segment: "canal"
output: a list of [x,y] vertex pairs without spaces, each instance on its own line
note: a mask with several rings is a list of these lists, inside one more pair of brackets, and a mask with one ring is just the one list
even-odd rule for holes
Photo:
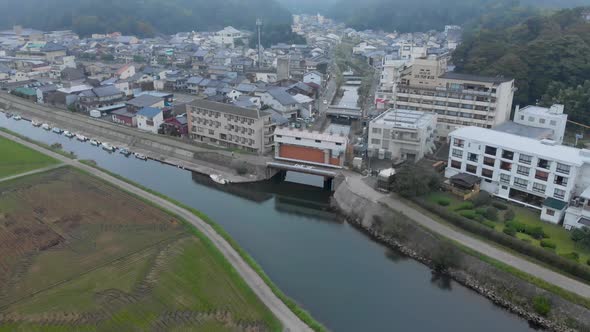
[[207,177],[153,161],[142,161],[116,153],[110,154],[96,147],[30,126],[30,122],[7,119],[0,112],[0,126],[48,144],[61,143],[65,151],[72,151],[81,159],[92,159],[100,166],[162,193],[204,212],[217,222],[257,261],[276,284],[287,294],[333,331],[528,331],[532,330],[526,321],[500,308],[474,292],[452,281],[434,278],[428,268],[378,244],[344,222],[329,209],[329,193],[311,185],[321,184],[321,179],[289,174],[286,179],[308,184],[272,181],[256,184],[221,186],[215,184]]

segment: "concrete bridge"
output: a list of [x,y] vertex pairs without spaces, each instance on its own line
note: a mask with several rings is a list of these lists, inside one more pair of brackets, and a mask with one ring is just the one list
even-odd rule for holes
[[273,169],[278,170],[283,173],[290,171],[320,176],[324,177],[324,189],[329,190],[333,190],[333,180],[341,174],[336,170],[324,167],[307,165],[303,164],[281,162],[275,161],[266,162],[269,169]]

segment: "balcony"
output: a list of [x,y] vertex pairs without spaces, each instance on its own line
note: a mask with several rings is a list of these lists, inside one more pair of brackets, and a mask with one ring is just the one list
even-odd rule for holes
[[537,167],[545,169],[549,169],[551,165],[551,162],[547,160],[541,159],[540,158],[537,164]]
[[495,159],[487,157],[485,157],[484,160],[483,164],[487,166],[494,167],[495,165]]
[[549,174],[545,172],[540,171],[536,171],[535,175],[535,179],[541,180],[546,182],[548,180]]

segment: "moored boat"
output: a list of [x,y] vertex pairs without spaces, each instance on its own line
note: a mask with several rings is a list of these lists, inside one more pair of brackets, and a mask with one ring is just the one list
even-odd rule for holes
[[215,174],[211,174],[210,177],[213,181],[219,184],[223,184],[221,185],[227,184],[227,180],[223,178],[219,175]]
[[92,139],[91,138],[90,143],[91,145],[95,146],[99,146],[100,144],[101,143],[96,140]]
[[138,153],[134,153],[135,158],[142,160],[147,160],[147,157],[145,155]]
[[64,131],[64,136],[68,137],[69,138],[73,138],[74,136],[74,134],[69,131]]
[[85,136],[81,134],[76,134],[76,138],[79,142],[80,141],[84,142],[88,140],[89,139]]
[[40,127],[42,124],[42,123],[38,121],[33,119],[31,122],[32,126],[36,127]]
[[12,118],[17,121],[22,120],[22,117],[20,115],[16,115]]
[[115,147],[109,144],[110,143],[103,142],[101,145],[102,149],[106,151],[112,152],[115,151]]
[[51,130],[55,133],[60,134],[64,133],[63,132],[63,130],[57,127],[55,127]]
[[44,122],[41,126],[41,128],[48,131],[51,130],[51,126],[50,128],[49,124],[45,123]]
[[129,150],[128,150],[124,148],[122,148],[119,152],[126,157],[127,157],[132,154],[131,153]]

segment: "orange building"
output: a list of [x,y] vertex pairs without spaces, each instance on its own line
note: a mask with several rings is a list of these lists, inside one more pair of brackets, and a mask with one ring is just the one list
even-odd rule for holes
[[346,151],[348,143],[347,137],[335,134],[315,132],[299,129],[286,128],[277,128],[274,133],[275,147],[275,159],[328,167],[342,168],[344,164]]

